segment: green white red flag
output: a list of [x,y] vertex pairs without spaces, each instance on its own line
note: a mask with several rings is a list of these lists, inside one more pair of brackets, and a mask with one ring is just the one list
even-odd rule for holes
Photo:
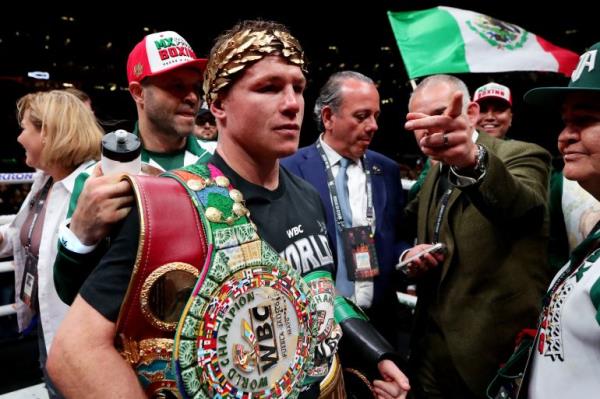
[[412,78],[441,73],[493,72],[514,71],[551,71],[570,76],[577,64],[579,57],[575,52],[559,47],[520,27],[476,12],[449,7],[441,6],[425,10],[402,12],[388,12],[388,16],[408,74]]

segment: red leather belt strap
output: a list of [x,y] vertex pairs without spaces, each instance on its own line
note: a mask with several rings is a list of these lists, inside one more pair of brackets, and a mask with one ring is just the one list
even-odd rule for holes
[[137,342],[149,338],[173,338],[173,331],[165,331],[155,327],[144,315],[140,305],[142,286],[152,272],[163,265],[174,262],[182,262],[194,266],[200,274],[205,262],[207,253],[207,239],[196,209],[184,187],[174,179],[149,176],[127,176],[134,189],[140,217],[140,237],[136,261],[124,303],[121,308],[117,325],[118,335]]

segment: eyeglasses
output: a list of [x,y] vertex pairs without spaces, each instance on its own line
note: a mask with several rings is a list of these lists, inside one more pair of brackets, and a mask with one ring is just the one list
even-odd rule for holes
[[214,117],[210,116],[206,117],[200,117],[196,118],[195,123],[198,125],[205,125],[203,124],[208,123],[211,125],[216,125],[216,123]]

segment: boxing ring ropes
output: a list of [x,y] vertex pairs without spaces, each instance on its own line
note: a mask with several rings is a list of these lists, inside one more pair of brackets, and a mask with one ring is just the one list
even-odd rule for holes
[[[25,172],[23,173],[0,173],[0,184],[32,184],[34,172]],[[0,305],[0,317],[7,316],[16,313],[14,304],[7,304],[3,305]],[[9,272],[14,273],[14,268],[12,260],[8,260],[0,262],[0,273],[7,273]],[[14,219],[15,215],[0,215],[0,225],[8,224]]]
[[[0,173],[0,184],[32,184],[34,172],[25,172],[23,173]],[[416,304],[416,297],[398,291],[398,299],[401,304],[414,308]],[[11,315],[16,313],[14,304],[10,304],[0,305],[0,317]],[[10,272],[14,273],[14,268],[12,260],[8,260],[0,262],[0,273],[6,273]],[[0,225],[8,224],[14,219],[15,215],[0,215]],[[407,192],[414,183],[412,180],[402,179],[402,186]]]

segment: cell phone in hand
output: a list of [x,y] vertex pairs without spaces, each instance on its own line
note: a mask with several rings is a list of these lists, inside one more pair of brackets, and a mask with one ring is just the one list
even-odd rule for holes
[[396,265],[396,269],[401,271],[405,273],[407,272],[408,264],[420,258],[428,253],[436,254],[434,253],[440,253],[444,252],[446,248],[445,244],[441,243],[437,243],[433,245],[415,255],[408,258]]

